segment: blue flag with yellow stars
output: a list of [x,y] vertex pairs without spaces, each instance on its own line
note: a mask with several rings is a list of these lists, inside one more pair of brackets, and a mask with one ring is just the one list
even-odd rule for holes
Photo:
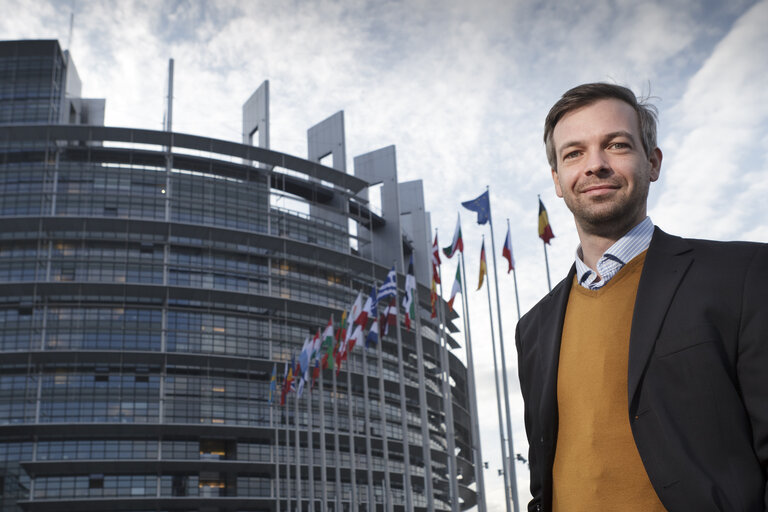
[[477,213],[477,223],[482,225],[488,222],[490,217],[489,192],[486,190],[485,192],[473,200],[460,203],[469,210]]

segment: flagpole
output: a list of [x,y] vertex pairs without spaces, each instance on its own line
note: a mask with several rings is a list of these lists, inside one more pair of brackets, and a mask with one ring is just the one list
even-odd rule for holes
[[[371,437],[371,426],[370,413],[369,394],[368,371],[367,354],[368,348],[364,346],[362,354],[363,374],[364,411],[365,419],[365,430],[366,452],[367,465],[366,470],[368,494],[366,512],[372,512],[373,496],[372,488],[373,484],[372,452]],[[378,322],[378,311],[374,311],[374,321]],[[381,338],[378,342],[381,343]]]
[[465,278],[466,276],[463,253],[463,249],[459,254],[462,276],[461,284],[462,304],[462,312],[466,346],[468,377],[470,389],[471,410],[472,420],[472,443],[473,443],[478,495],[478,512],[486,512],[486,506],[483,465],[479,426],[479,418],[472,348],[468,302],[468,298],[466,294],[466,285]]
[[427,512],[434,512],[433,488],[432,475],[431,448],[429,441],[429,426],[427,414],[427,405],[424,366],[423,341],[421,331],[421,312],[418,291],[418,283],[415,277],[415,267],[414,269],[414,282],[413,299],[415,315],[415,323],[414,327],[417,359],[417,372],[419,383],[418,389],[422,442],[422,454],[425,470],[424,481],[427,500]]
[[[546,275],[547,275],[548,290],[551,292],[552,289],[551,284],[550,272],[548,260],[547,245],[546,241],[542,237],[542,242],[544,250],[545,260]],[[540,195],[538,195],[539,203],[541,203]],[[520,316],[518,313],[518,319]],[[548,215],[547,218],[548,221]]]
[[321,508],[321,512],[328,512],[327,475],[326,435],[325,428],[325,414],[324,399],[323,376],[322,367],[319,374],[319,388],[320,400],[319,404],[320,428],[320,440],[321,462],[321,495],[322,499]]
[[[407,414],[404,370],[403,353],[402,332],[401,334],[399,296],[395,287],[396,313],[396,327],[399,381],[401,420],[401,429],[403,438],[402,443],[403,448],[404,468],[403,479],[404,477],[405,511],[408,512],[413,511],[411,487],[410,450],[408,436]],[[404,264],[402,254],[400,255],[400,268],[403,269]]]
[[513,501],[511,498],[511,487],[509,483],[510,472],[508,470],[508,462],[506,442],[504,434],[504,417],[502,409],[502,393],[499,380],[499,372],[496,353],[495,335],[493,319],[493,312],[489,282],[486,287],[488,300],[490,327],[493,357],[494,367],[494,376],[497,400],[497,409],[499,421],[499,430],[502,458],[506,511],[510,512],[510,506]]
[[[314,512],[315,505],[314,460],[314,444],[313,435],[314,429],[313,406],[313,398],[311,380],[309,380],[310,386],[306,400],[308,422],[307,429],[307,442],[309,454],[309,465],[308,469],[309,489],[309,504],[308,508],[309,512]],[[309,373],[305,371],[305,375],[309,374],[311,379],[312,358],[310,356],[309,369]]]
[[510,480],[514,512],[519,512],[518,496],[515,467],[512,460],[514,457],[514,448],[512,432],[507,376],[502,324],[502,319],[498,284],[495,239],[489,198],[489,224],[491,236],[496,297],[500,352],[501,360],[507,423],[507,429],[510,457]]
[[286,487],[287,485],[286,494],[287,499],[286,510],[287,512],[291,512],[292,506],[292,500],[290,466],[290,438],[288,430],[289,420],[289,416],[287,413],[287,406],[284,407],[285,417],[284,433],[285,439],[285,456],[286,478]]
[[[383,512],[391,512],[389,508],[392,502],[390,494],[391,490],[390,474],[387,465],[389,460],[388,439],[386,424],[386,402],[384,390],[383,369],[383,356],[384,334],[379,323],[379,348],[377,356],[377,379],[380,408],[379,414],[384,463]],[[375,253],[373,231],[372,214],[369,206],[368,212],[369,218],[371,253],[371,259]],[[375,270],[372,260],[371,262],[371,277],[377,288],[377,304],[374,321],[379,322],[378,311],[378,283],[375,277]],[[371,431],[369,427],[366,432],[367,446],[369,459],[372,459]],[[377,510],[374,491],[370,489],[369,512]],[[373,480],[371,463],[369,463],[369,486],[373,488]],[[366,390],[366,406],[368,406],[368,394]],[[367,389],[368,382],[366,377],[365,384]]]
[[274,395],[273,397],[273,401],[270,405],[270,427],[274,428],[275,440],[274,450],[275,472],[276,476],[275,491],[277,506],[277,512],[281,512],[280,478],[280,452],[279,431],[278,424],[273,422],[273,413],[274,409],[273,405],[274,401]]
[[[333,413],[334,429],[335,469],[335,505],[334,512],[342,510],[341,501],[341,474],[340,470],[341,462],[339,439],[338,408],[338,393],[336,371],[335,365],[332,371],[332,384],[333,394],[332,407]],[[334,364],[338,364],[335,360]]]
[[[459,512],[458,477],[456,462],[455,431],[453,416],[453,401],[452,392],[450,384],[450,366],[449,362],[447,340],[445,332],[446,327],[444,305],[442,301],[442,279],[440,266],[438,264],[438,276],[440,281],[439,316],[438,320],[442,325],[440,332],[440,357],[442,369],[441,374],[441,378],[443,401],[447,433],[449,472],[449,482],[451,498],[451,508],[452,512]],[[427,496],[431,497],[432,493],[428,492]],[[419,386],[423,389],[426,386]]]
[[[369,392],[367,353],[367,343],[364,342],[362,358],[363,366],[363,381],[365,427],[365,432],[367,469],[367,512],[372,512],[375,510],[373,485],[373,455],[371,439],[372,432],[370,415]],[[371,260],[373,259],[374,252],[372,214],[370,204],[368,206],[368,216],[370,239],[369,237]],[[378,292],[375,286],[375,272],[373,264],[371,264],[371,278],[374,288],[371,293]],[[374,317],[374,321],[378,322],[378,299],[373,307]],[[379,344],[382,343],[380,332]]]
[[546,273],[547,277],[548,289],[551,292],[552,287],[551,286],[550,272],[549,267],[547,249],[547,243],[542,241],[544,250],[545,259]]
[[[376,510],[373,474],[373,458],[372,439],[373,431],[370,413],[370,397],[368,368],[367,357],[367,343],[365,343],[363,353],[364,383],[365,438],[366,440],[366,453],[368,461],[367,468],[368,490],[368,501],[367,512],[373,512]],[[371,292],[378,294],[378,288],[375,275],[375,269],[372,260],[375,253],[373,230],[372,211],[369,203],[368,212],[368,222],[369,222],[371,265],[370,264],[372,286],[375,288]],[[378,313],[378,296],[373,306],[374,320],[378,325],[379,320]],[[383,336],[379,327],[379,349],[380,353],[383,343]],[[386,438],[383,443],[386,444]]]
[[[389,469],[387,465],[389,461],[388,439],[386,413],[386,403],[383,372],[383,358],[384,334],[380,327],[379,338],[379,350],[377,356],[377,379],[380,408],[379,412],[380,428],[380,432],[382,443],[384,462],[383,466],[384,478],[383,501],[383,508],[384,512],[392,512],[391,479]],[[373,265],[372,263],[371,268],[372,275],[374,274]],[[376,314],[376,321],[378,321],[378,308]],[[386,311],[388,311],[388,304],[386,307]],[[372,246],[372,255],[373,253],[373,244]],[[374,503],[374,511],[376,509]]]
[[352,360],[352,355],[347,347],[347,391],[348,431],[349,443],[350,465],[351,504],[350,507],[353,510],[359,510],[359,506],[357,498],[356,467],[356,463],[355,436],[353,418],[353,406],[354,402],[352,394],[351,380]]
[[380,342],[381,346],[377,358],[378,387],[380,406],[381,435],[383,448],[385,485],[384,494],[384,512],[393,512],[391,489],[391,478],[389,469],[387,465],[389,462],[389,454],[388,441],[389,437],[387,432],[386,403],[383,373],[383,347],[384,335],[380,332]]
[[[515,265],[513,265],[512,268],[513,277],[515,293],[515,297],[517,310],[517,315],[519,321],[521,317],[520,303],[519,299]],[[506,218],[507,222],[508,232],[510,232],[510,227],[509,218]],[[509,250],[511,251],[511,246]],[[512,257],[511,254],[510,252],[510,256]]]
[[295,458],[296,498],[297,510],[302,510],[302,492],[301,479],[300,456],[300,437],[298,425],[299,401],[298,391],[294,396],[294,450]]

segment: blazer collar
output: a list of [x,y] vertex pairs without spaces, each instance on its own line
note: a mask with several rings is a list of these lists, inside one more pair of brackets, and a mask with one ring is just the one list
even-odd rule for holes
[[692,248],[686,240],[666,233],[656,227],[649,247],[639,283],[635,303],[630,336],[628,375],[628,397],[631,411],[633,408],[633,400],[652,353],[655,342],[667,312],[683,277],[693,260]]
[[[557,284],[545,299],[548,303],[541,310],[549,311],[550,315],[541,315],[539,322],[539,327],[543,364],[542,369],[545,373],[543,383],[543,393],[540,413],[545,425],[552,425],[557,429],[557,376],[559,364],[559,356],[566,309],[571,288],[576,271],[574,264],[564,280]],[[556,435],[553,431],[553,440]]]

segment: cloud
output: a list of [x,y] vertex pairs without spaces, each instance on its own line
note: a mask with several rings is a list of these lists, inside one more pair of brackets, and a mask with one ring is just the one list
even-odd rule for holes
[[[681,101],[671,110],[672,128],[666,140],[672,146],[662,191],[652,212],[670,230],[695,236],[726,239],[741,238],[746,234],[760,240],[768,240],[768,226],[754,219],[764,219],[768,213],[764,199],[768,189],[764,178],[768,172],[764,155],[768,153],[765,134],[768,127],[768,92],[763,85],[768,72],[768,64],[762,56],[757,56],[758,49],[768,47],[768,36],[763,29],[768,22],[768,2],[761,2],[746,12],[717,46],[711,56],[690,80]],[[752,54],[755,58],[743,58]]]

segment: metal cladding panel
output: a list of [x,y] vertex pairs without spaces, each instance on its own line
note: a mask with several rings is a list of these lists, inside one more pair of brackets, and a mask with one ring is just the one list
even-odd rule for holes
[[366,181],[308,160],[270,150],[237,143],[187,134],[128,128],[95,126],[55,125],[1,125],[0,130],[0,144],[19,141],[40,140],[83,141],[113,141],[161,146],[173,146],[197,150],[256,161],[292,170],[318,180],[325,181],[356,194],[370,185]]
[[[307,131],[308,151],[308,161],[320,163],[326,156],[331,155],[332,159],[331,167],[346,174],[346,158],[344,120],[343,111],[340,111],[312,127]],[[337,194],[331,201],[321,206],[310,204],[310,216],[319,217],[340,225],[347,225],[348,202],[342,196]]]
[[345,141],[344,118],[343,111],[339,111],[323,121],[310,128],[307,133],[308,145],[308,160],[319,163],[322,159],[328,155],[332,155],[332,163],[331,167],[342,172],[346,172],[346,156]]
[[63,59],[62,51],[60,46],[58,40],[17,40],[15,41],[4,41],[0,42],[0,57],[6,57],[11,56],[20,57],[49,56],[57,52]]
[[382,214],[385,224],[382,228],[369,232],[363,228],[359,230],[371,239],[371,243],[360,247],[362,257],[371,259],[384,266],[390,266],[395,262],[400,273],[405,270],[401,267],[402,250],[399,191],[397,179],[396,153],[395,146],[389,146],[358,156],[354,158],[354,172],[356,176],[371,183],[381,183],[381,202]]
[[242,108],[242,120],[243,124],[242,143],[248,145],[253,145],[253,136],[255,132],[258,138],[256,146],[267,149],[270,147],[269,91],[269,81],[265,80],[245,103]]
[[399,183],[400,207],[400,213],[404,231],[408,234],[413,244],[414,256],[415,275],[418,282],[429,287],[431,282],[430,255],[430,229],[424,202],[423,184],[421,180]]

